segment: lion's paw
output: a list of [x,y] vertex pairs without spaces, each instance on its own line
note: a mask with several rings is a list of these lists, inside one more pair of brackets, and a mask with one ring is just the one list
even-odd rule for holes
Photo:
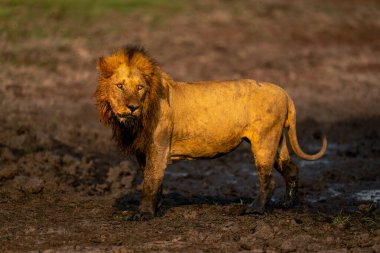
[[277,206],[279,206],[281,208],[287,209],[293,207],[297,204],[297,199],[295,198],[291,198],[287,196],[285,197],[283,197],[285,198],[281,200]]
[[140,212],[138,211],[134,213],[127,217],[126,218],[127,221],[143,221],[153,219],[155,217],[154,213],[148,212]]
[[243,209],[242,214],[264,214],[265,210],[265,206],[261,206],[253,204],[249,204],[251,205],[248,205]]

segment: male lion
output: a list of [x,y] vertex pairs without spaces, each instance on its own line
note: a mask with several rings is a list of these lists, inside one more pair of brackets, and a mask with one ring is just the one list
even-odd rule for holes
[[154,217],[160,204],[161,187],[166,166],[171,160],[209,158],[214,158],[232,151],[244,140],[250,141],[259,179],[260,192],[254,202],[245,208],[244,213],[263,213],[275,187],[275,183],[272,172],[274,166],[282,175],[286,183],[286,193],[283,204],[287,208],[293,205],[296,197],[298,180],[298,169],[289,156],[286,141],[286,132],[293,151],[301,158],[308,160],[315,160],[325,155],[327,140],[323,136],[322,147],[318,154],[311,155],[303,153],[297,142],[295,120],[295,110],[293,102],[283,89],[273,84],[248,80],[224,81],[206,81],[191,83],[173,81],[141,47],[128,46],[107,57],[101,57],[98,61],[99,81],[96,92],[97,107],[102,122],[112,128],[114,138],[125,152],[136,157],[144,172],[141,201],[138,211],[131,215],[130,220],[142,220]]

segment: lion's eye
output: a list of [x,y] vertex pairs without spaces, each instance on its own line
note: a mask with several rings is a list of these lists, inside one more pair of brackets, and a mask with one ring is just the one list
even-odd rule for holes
[[145,87],[142,85],[138,85],[137,87],[137,91],[138,89],[139,91],[143,89]]
[[120,83],[116,84],[116,86],[120,89],[124,88],[122,87],[124,86]]

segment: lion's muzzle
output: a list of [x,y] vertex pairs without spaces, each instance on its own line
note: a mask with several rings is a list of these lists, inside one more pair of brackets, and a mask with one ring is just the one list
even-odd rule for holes
[[133,121],[135,121],[137,117],[136,116],[131,114],[132,113],[117,113],[116,116],[118,118],[119,122],[126,124],[124,125],[130,124],[135,122]]
[[131,112],[132,113],[140,107],[139,105],[134,104],[130,103],[132,104],[128,104],[127,107]]

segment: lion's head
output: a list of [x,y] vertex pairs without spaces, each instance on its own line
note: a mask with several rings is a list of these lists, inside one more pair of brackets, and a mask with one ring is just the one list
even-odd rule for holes
[[126,151],[133,152],[144,149],[149,140],[148,136],[157,121],[157,110],[159,110],[159,99],[164,97],[161,80],[161,72],[155,61],[149,57],[143,48],[134,46],[128,46],[117,51],[113,54],[107,57],[102,57],[98,59],[97,67],[99,74],[99,80],[96,92],[97,108],[102,122],[112,127],[114,137],[117,141],[122,149]]

